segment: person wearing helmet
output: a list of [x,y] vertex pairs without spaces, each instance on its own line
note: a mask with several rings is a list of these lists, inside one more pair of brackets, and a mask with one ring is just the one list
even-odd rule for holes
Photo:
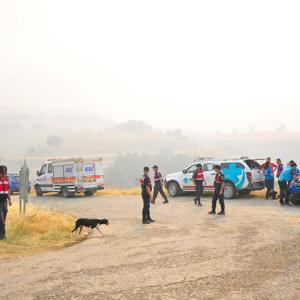
[[224,197],[225,181],[224,183],[225,178],[222,172],[221,173],[221,168],[219,165],[215,165],[217,166],[214,166],[214,170],[216,173],[214,184],[214,187],[215,189],[212,201],[212,210],[208,213],[211,214],[216,214],[216,205],[218,198],[221,207],[221,211],[217,214],[220,215],[225,215],[225,208]]
[[193,181],[196,192],[196,198],[194,199],[195,205],[202,206],[201,200],[201,196],[203,192],[204,184],[205,184],[204,173],[203,168],[201,164],[197,164],[197,168],[193,174],[192,181]]

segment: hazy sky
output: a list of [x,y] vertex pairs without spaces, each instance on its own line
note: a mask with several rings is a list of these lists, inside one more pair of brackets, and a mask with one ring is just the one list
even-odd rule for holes
[[0,91],[1,111],[27,111],[64,110],[88,112],[98,111],[100,116],[118,121],[130,119],[140,119],[159,127],[168,128],[194,128],[202,130],[230,131],[234,129],[243,130],[251,126],[257,129],[274,129],[282,122],[290,129],[298,129],[300,107],[300,1],[223,1],[174,1],[141,1],[105,1],[23,0],[0,0]]

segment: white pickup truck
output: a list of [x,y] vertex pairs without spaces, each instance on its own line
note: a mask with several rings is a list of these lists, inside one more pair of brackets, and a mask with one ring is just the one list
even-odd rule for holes
[[171,197],[177,197],[182,192],[191,191],[195,191],[194,185],[192,179],[192,177],[198,163],[201,163],[203,167],[206,184],[204,191],[214,191],[214,180],[215,178],[214,165],[220,165],[225,178],[225,186],[224,195],[227,200],[235,197],[237,193],[241,194],[247,194],[255,190],[261,190],[265,188],[265,179],[259,164],[256,160],[247,158],[242,158],[240,159],[225,160],[205,159],[197,160],[182,171],[170,174],[166,176],[165,185]]
[[74,196],[75,193],[84,193],[85,196],[91,196],[98,190],[104,189],[104,178],[102,160],[101,158],[91,159],[74,158],[70,159],[63,159],[49,160],[44,163],[39,171],[37,171],[37,179],[34,184],[36,195],[40,197],[45,193],[52,192],[57,192],[61,194],[66,198]]

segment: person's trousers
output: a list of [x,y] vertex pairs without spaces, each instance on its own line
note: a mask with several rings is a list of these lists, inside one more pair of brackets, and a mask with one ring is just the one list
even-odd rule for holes
[[5,227],[5,223],[8,210],[7,209],[7,201],[0,201],[0,238],[4,238],[6,233]]
[[195,201],[198,202],[199,205],[201,198],[203,191],[203,180],[196,180],[196,196]]
[[270,180],[266,180],[265,182],[267,190],[266,193],[266,199],[268,199],[271,195],[273,198],[274,194],[274,179]]
[[150,220],[150,197],[151,196],[147,195],[142,194],[143,202],[142,218],[144,222],[145,221]]
[[158,193],[160,193],[164,200],[167,201],[168,201],[168,199],[165,193],[161,184],[155,184],[154,186],[153,201],[154,203],[158,195]]
[[288,183],[285,181],[278,181],[278,182],[280,189],[280,203],[282,204],[289,203],[289,198]]
[[224,195],[222,194],[220,194],[220,190],[216,189],[215,189],[212,201],[212,211],[215,212],[216,210],[217,199],[218,201],[219,199],[219,203],[221,207],[221,211],[224,212],[225,212],[225,208]]

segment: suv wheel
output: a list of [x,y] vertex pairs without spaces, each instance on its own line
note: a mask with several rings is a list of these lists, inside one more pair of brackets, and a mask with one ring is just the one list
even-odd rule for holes
[[173,181],[172,181],[168,184],[167,188],[168,192],[171,197],[175,197],[179,195],[180,191],[180,188],[177,182]]
[[234,198],[236,194],[236,190],[234,185],[230,182],[225,182],[224,197],[226,199],[232,199]]

